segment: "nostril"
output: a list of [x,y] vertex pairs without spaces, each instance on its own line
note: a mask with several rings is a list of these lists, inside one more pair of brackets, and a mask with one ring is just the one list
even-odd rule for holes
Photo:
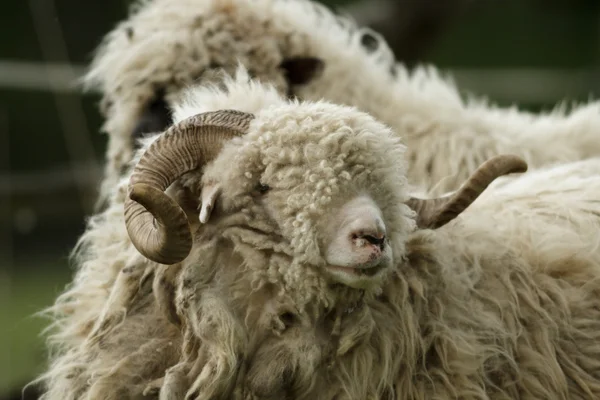
[[362,247],[368,243],[372,245],[378,246],[382,251],[384,249],[385,243],[386,238],[384,234],[380,233],[375,234],[371,233],[358,232],[351,235],[353,241]]
[[365,235],[362,237],[370,243],[381,247],[384,245],[385,241],[385,237],[386,236],[382,235],[379,237],[378,237],[371,235]]

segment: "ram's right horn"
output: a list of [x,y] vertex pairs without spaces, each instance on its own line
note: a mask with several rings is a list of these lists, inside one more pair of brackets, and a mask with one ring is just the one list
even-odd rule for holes
[[152,261],[168,265],[177,263],[186,258],[192,247],[192,235],[186,215],[177,202],[166,194],[165,190],[177,179],[187,172],[194,170],[215,159],[226,141],[245,134],[254,115],[234,110],[222,110],[195,115],[175,124],[151,144],[137,164],[130,179],[128,196],[124,208],[126,228],[133,244],[140,253]]

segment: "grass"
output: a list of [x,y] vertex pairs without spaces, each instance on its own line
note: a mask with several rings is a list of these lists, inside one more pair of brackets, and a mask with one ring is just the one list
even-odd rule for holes
[[7,274],[4,270],[0,275],[0,347],[0,394],[28,382],[44,369],[46,360],[44,342],[41,333],[48,323],[47,319],[32,315],[53,303],[54,299],[63,289],[71,277],[71,271],[66,260],[60,262],[56,261],[52,263],[46,262],[36,263],[36,267],[25,268],[21,266],[12,266]]

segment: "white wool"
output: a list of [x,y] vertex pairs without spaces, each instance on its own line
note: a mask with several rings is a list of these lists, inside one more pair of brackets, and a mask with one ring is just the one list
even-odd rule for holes
[[[326,99],[335,103],[356,106],[392,127],[409,147],[409,179],[415,185],[434,194],[455,189],[484,160],[498,153],[514,153],[523,156],[533,168],[560,162],[577,160],[600,154],[600,103],[595,102],[577,107],[570,113],[558,108],[550,113],[534,114],[521,111],[516,108],[498,108],[482,99],[464,100],[452,81],[432,66],[421,66],[411,71],[394,60],[391,50],[378,34],[355,26],[349,19],[337,16],[321,4],[299,0],[147,0],[137,3],[131,16],[107,35],[94,60],[85,81],[88,87],[98,88],[105,93],[104,108],[107,118],[104,128],[110,135],[105,191],[115,184],[121,168],[132,156],[131,133],[141,110],[159,88],[165,88],[170,105],[175,104],[181,90],[193,82],[213,80],[210,73],[222,67],[232,73],[240,62],[258,79],[269,82],[282,94],[288,91],[305,100]],[[325,67],[322,74],[306,84],[288,88],[279,65],[284,60],[299,56],[323,59]],[[362,36],[368,33],[376,39],[374,48],[366,49],[361,43]],[[249,96],[238,107],[255,107],[255,96]]]
[[173,122],[177,123],[199,113],[224,109],[234,106],[237,110],[250,113],[255,113],[272,105],[276,105],[282,102],[280,94],[270,85],[261,85],[251,80],[247,70],[241,64],[236,71],[235,77],[225,77],[222,83],[226,91],[215,85],[198,86],[193,85],[183,90],[179,102],[173,109]]
[[[518,177],[505,177],[497,180],[464,214],[464,218],[495,227],[514,247],[525,249],[537,248],[538,252],[577,252],[577,243],[584,247],[592,243],[591,249],[597,250],[600,243],[598,228],[600,213],[600,180],[598,176],[600,169],[600,158],[592,158],[582,161],[567,163],[530,172]],[[562,238],[558,243],[556,237]]]

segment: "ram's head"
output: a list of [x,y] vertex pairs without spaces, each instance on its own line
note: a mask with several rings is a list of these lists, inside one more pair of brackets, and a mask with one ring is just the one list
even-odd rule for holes
[[[436,228],[450,221],[464,210],[496,176],[527,169],[522,160],[508,156],[497,157],[481,167],[459,192],[445,198],[424,200],[408,197],[403,160],[404,147],[389,129],[369,116],[354,109],[323,103],[291,103],[265,109],[256,115],[232,110],[224,110],[199,114],[177,123],[151,143],[137,164],[130,181],[129,196],[125,206],[126,225],[134,245],[146,257],[162,264],[174,264],[186,259],[197,241],[205,239],[208,231],[215,243],[230,241],[241,255],[240,264],[260,264],[280,272],[293,265],[312,269],[327,281],[358,288],[376,287],[392,266],[394,258],[403,257],[405,239],[416,226]],[[188,199],[178,200],[164,192],[177,180],[184,182]],[[244,249],[261,255],[250,255]]]

